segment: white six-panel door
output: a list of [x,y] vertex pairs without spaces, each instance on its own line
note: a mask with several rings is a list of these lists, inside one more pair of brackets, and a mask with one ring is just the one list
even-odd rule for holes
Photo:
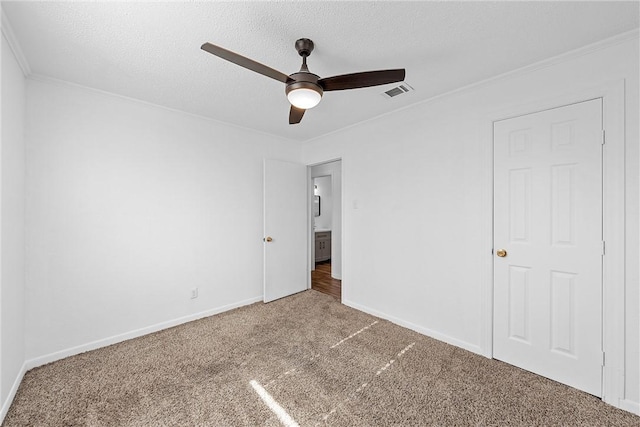
[[602,105],[601,98],[493,123],[494,125],[494,357],[501,360],[598,396],[602,395],[602,196]]

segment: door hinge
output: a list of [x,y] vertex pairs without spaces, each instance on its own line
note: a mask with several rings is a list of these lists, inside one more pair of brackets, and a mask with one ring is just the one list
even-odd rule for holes
[[601,255],[604,256],[605,254],[605,241],[602,241],[601,244]]
[[605,360],[606,362],[605,356],[605,352],[602,352],[602,366],[605,366]]
[[605,143],[606,138],[605,137],[605,131],[603,128],[602,133],[602,145],[606,144]]

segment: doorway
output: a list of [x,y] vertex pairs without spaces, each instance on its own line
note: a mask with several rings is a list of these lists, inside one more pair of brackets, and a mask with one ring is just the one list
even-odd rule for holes
[[309,222],[311,231],[311,261],[311,288],[341,300],[342,296],[342,203],[341,160],[337,160],[315,165],[309,167],[309,172],[311,192],[311,205]]
[[603,212],[602,161],[603,127],[602,98],[587,101],[495,122],[494,127],[494,307],[493,354],[495,358],[598,396],[602,397],[603,341],[602,300]]

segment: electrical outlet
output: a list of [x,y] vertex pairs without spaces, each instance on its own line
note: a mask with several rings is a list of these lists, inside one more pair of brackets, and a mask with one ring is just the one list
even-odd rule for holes
[[198,297],[198,288],[192,288],[191,291],[191,299],[194,299]]

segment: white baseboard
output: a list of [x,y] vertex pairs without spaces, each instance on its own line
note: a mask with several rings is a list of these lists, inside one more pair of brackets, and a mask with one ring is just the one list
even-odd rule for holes
[[379,311],[347,300],[343,300],[342,303],[350,307],[381,318],[391,321],[391,322],[415,331],[419,333],[444,342],[464,349],[477,354],[484,356],[482,349],[479,345],[472,344],[433,330],[426,328],[420,326],[404,320]]
[[23,364],[11,388],[7,397],[3,403],[2,401],[2,406],[0,410],[0,424],[2,424],[5,418],[14,399],[23,378],[28,369],[26,363]]
[[[433,330],[419,326],[404,320],[353,302],[348,300],[343,300],[342,303],[357,310],[388,320],[394,323],[443,342],[456,346],[485,357],[488,357],[482,350],[481,346],[472,344]],[[619,400],[617,404],[610,402],[611,405],[640,416],[640,402],[628,400]]]
[[640,415],[640,402],[636,402],[624,399],[619,401],[619,408],[637,415]]
[[256,297],[219,307],[196,313],[135,330],[121,334],[87,343],[38,357],[30,359],[25,362],[26,370],[28,370],[71,356],[111,345],[117,343],[142,336],[169,328],[192,321],[224,312],[236,308],[262,301],[262,295]]

